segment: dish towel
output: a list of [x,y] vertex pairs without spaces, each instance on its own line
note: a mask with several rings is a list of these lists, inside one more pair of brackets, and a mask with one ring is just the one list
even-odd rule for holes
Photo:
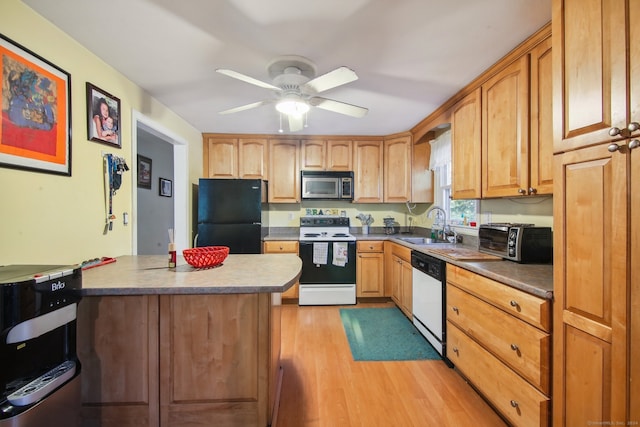
[[313,263],[317,265],[327,264],[328,250],[328,242],[313,242]]
[[348,242],[333,242],[333,265],[341,267],[344,267],[348,261]]

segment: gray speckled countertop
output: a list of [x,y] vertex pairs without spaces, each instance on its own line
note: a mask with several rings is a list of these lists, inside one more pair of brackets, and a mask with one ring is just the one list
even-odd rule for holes
[[[389,240],[394,242],[422,252],[452,264],[484,276],[539,297],[551,300],[553,296],[553,264],[522,264],[506,260],[496,261],[461,261],[452,259],[430,251],[428,246],[411,244],[399,239],[403,237],[423,237],[425,236],[402,235],[398,234],[388,235],[380,233],[364,234],[352,233],[358,241]],[[299,236],[298,231],[288,233],[267,235],[264,240],[298,240]],[[434,248],[456,247],[454,245],[437,244]],[[478,249],[471,247],[458,245],[465,248]]]
[[292,254],[262,254],[250,255],[232,254],[227,257],[221,266],[208,269],[196,269],[185,263],[183,257],[178,257],[177,267],[173,269],[167,268],[167,256],[159,255],[135,256],[126,256],[118,257],[116,262],[83,271],[83,296],[108,295],[180,294],[219,294],[283,292],[292,286],[299,278],[302,265],[300,258]]

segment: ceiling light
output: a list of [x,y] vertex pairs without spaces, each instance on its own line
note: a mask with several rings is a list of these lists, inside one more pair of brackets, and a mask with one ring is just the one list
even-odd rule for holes
[[276,106],[277,111],[286,115],[291,115],[300,117],[309,111],[310,107],[307,103],[299,99],[291,97],[287,97],[278,102]]

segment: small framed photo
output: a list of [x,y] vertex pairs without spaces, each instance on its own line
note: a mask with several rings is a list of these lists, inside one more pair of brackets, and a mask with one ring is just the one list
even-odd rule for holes
[[137,159],[137,186],[141,188],[151,189],[152,169],[152,159],[146,157],[138,154]]
[[87,82],[86,85],[87,97],[88,129],[88,139],[94,141],[110,145],[121,148],[120,133],[120,116],[121,112],[119,99],[105,91]]
[[0,34],[0,102],[2,106],[0,117],[0,167],[29,170],[30,171],[71,176],[71,76],[67,72],[35,53]]
[[172,181],[168,179],[163,178],[159,178],[159,195],[165,197],[172,197]]

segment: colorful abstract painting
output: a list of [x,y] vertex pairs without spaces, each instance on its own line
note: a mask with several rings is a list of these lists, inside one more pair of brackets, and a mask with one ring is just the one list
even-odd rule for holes
[[70,101],[70,75],[27,49],[0,35],[0,66],[2,82],[0,97],[2,104],[2,112],[0,120],[0,166],[66,175],[71,175]]

